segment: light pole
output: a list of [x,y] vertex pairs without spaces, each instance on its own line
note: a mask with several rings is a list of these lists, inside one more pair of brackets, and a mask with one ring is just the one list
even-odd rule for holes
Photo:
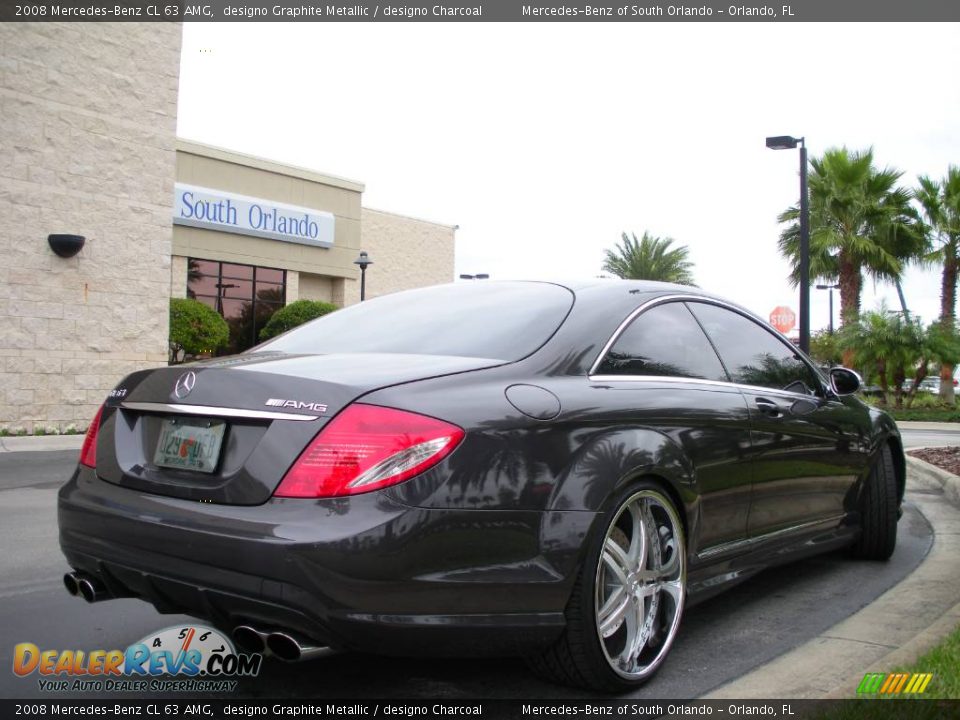
[[834,324],[833,320],[834,316],[833,305],[833,290],[841,287],[837,284],[817,284],[815,288],[822,290],[829,290],[829,332],[832,336],[834,332]]
[[223,298],[227,289],[238,288],[238,284],[219,282],[214,285],[217,289],[216,310],[223,316]]
[[799,267],[800,281],[799,346],[803,352],[808,353],[810,336],[809,312],[810,300],[809,292],[810,288],[809,267],[810,254],[809,249],[809,212],[807,178],[807,151],[805,145],[805,138],[795,138],[791,136],[774,136],[766,138],[766,146],[774,150],[800,148],[800,228],[801,232],[800,243],[800,262]]
[[467,274],[460,274],[459,278],[463,280],[478,280],[489,279],[489,274],[485,273],[473,274],[475,275]]
[[365,273],[368,266],[373,264],[373,261],[369,259],[369,257],[366,251],[361,251],[358,258],[353,262],[360,267],[361,275],[360,300],[362,303],[365,299]]

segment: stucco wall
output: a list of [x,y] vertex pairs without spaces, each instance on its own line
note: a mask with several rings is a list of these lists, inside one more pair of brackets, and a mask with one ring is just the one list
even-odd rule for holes
[[[442,283],[452,282],[454,278],[455,231],[453,227],[363,207],[361,215],[361,249],[365,250],[374,262],[366,271],[366,297],[371,298],[402,290]],[[359,270],[354,281],[345,281],[344,304],[352,304],[360,300]]]
[[[172,209],[175,155],[174,148],[181,26],[163,23],[12,23],[0,25],[0,370],[0,429],[86,426],[107,393],[128,371],[166,363],[171,269]],[[48,233],[84,234],[87,244],[78,256],[65,260],[54,255],[46,241]]]
[[333,302],[333,283],[335,278],[302,273],[299,279],[299,298],[327,302]]

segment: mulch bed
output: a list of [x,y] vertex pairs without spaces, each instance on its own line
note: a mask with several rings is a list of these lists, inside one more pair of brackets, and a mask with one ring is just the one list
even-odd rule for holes
[[952,474],[960,476],[960,447],[954,446],[952,447],[930,448],[909,451],[907,454],[918,458],[934,465]]

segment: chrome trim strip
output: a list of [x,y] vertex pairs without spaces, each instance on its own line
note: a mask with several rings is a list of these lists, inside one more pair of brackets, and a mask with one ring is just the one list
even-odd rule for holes
[[119,405],[123,409],[146,412],[154,412],[209,416],[248,419],[258,419],[304,421],[314,421],[320,416],[290,413],[283,413],[212,406],[143,402],[124,402]]
[[618,375],[593,375],[588,377],[588,381],[603,383],[628,382],[644,382],[700,384],[723,387],[754,393],[781,397],[788,399],[824,400],[821,396],[796,393],[780,389],[767,388],[759,386],[745,385],[731,382],[673,376]]
[[735,550],[739,550],[782,536],[795,533],[805,529],[820,525],[833,525],[844,519],[845,515],[841,514],[830,518],[811,521],[773,531],[759,536],[732,541],[709,547],[697,554],[698,559],[705,560],[721,554]]
[[738,387],[736,384],[725,381],[710,380],[699,378],[690,378],[675,376],[631,375],[592,375],[587,378],[592,382],[606,383],[627,382],[643,382],[690,383],[724,387],[734,389]]

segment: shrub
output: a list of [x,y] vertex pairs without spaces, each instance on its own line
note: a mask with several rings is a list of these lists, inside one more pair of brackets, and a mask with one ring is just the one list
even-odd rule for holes
[[303,299],[293,302],[276,311],[259,333],[259,340],[264,341],[270,339],[304,323],[337,310],[337,306],[330,303]]
[[181,362],[186,354],[194,355],[213,352],[229,342],[229,328],[227,322],[214,309],[194,299],[172,298],[170,302],[170,335],[171,363]]
[[827,367],[833,367],[842,364],[842,352],[839,346],[839,339],[836,333],[831,334],[828,330],[823,330],[812,335],[810,339],[810,356],[820,364]]

